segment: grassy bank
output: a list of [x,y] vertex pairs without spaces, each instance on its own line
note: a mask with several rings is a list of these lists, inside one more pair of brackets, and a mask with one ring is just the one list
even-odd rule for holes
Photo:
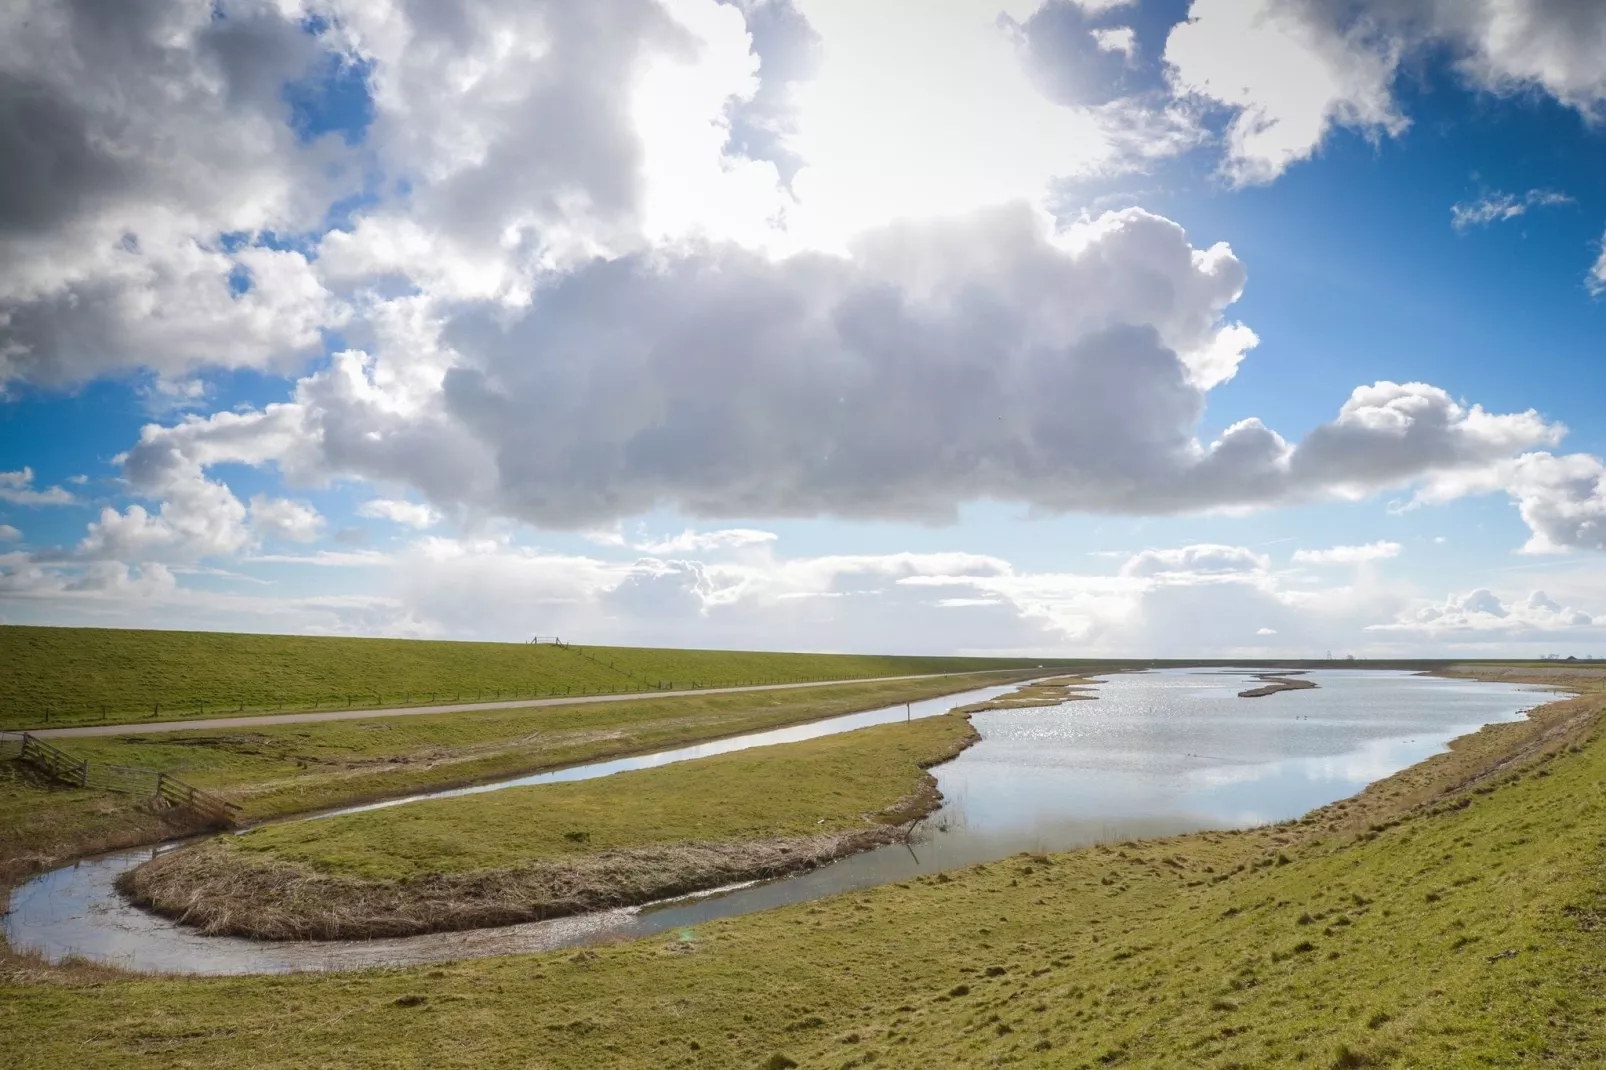
[[1204,834],[1007,861],[700,927],[690,932],[590,950],[347,975],[195,980],[116,978],[94,970],[42,971],[23,961],[0,986],[0,1034],[16,1067],[162,1065],[539,1067],[1034,1066],[1206,1067],[1599,1066],[1606,1062],[1606,882],[1600,845],[1606,828],[1606,750],[1596,730],[1603,699],[1592,697],[1549,706],[1529,721],[1491,727],[1356,797],[1282,826],[1238,834]]
[[571,783],[557,783],[429,801],[343,816],[271,826],[161,855],[132,872],[120,885],[138,902],[212,932],[258,937],[335,939],[485,926],[624,905],[807,868],[898,836],[894,828],[935,809],[939,797],[925,768],[951,757],[977,737],[964,715],[952,714]]
[[39,728],[49,725],[108,724],[315,709],[370,708],[576,694],[684,689],[809,680],[852,679],[1037,666],[1037,659],[915,657],[595,647],[104,629],[0,626],[0,729]]
[[[270,726],[222,733],[201,731],[64,740],[70,754],[96,762],[157,769],[225,795],[242,806],[242,819],[251,821],[670,747],[969,690],[1012,678],[1010,674],[829,686],[804,690],[692,696],[587,705],[470,712],[316,724]],[[160,840],[175,834],[169,820],[154,818],[126,796],[76,789],[43,780],[29,766],[0,761],[0,874],[25,872],[99,850]]]
[[70,858],[182,836],[204,828],[203,820],[187,811],[152,812],[133,797],[70,787],[48,779],[34,767],[12,760],[0,761],[0,895],[7,880],[57,865]]

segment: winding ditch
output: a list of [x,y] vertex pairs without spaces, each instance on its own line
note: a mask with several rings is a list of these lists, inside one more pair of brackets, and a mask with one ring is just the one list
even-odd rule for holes
[[[1165,670],[1113,676],[1099,681],[1096,702],[1070,700],[1055,707],[989,710],[971,715],[982,741],[933,772],[945,801],[908,843],[879,847],[806,873],[635,907],[503,927],[385,939],[272,943],[204,935],[129,905],[113,888],[118,876],[174,844],[104,855],[47,872],[14,889],[0,923],[10,944],[56,961],[72,956],[158,973],[235,974],[354,969],[546,950],[672,931],[693,939],[696,924],[1030,851],[1064,850],[1103,841],[1252,825],[1289,818],[1350,794],[1443,748],[1449,740],[1495,721],[1516,719],[1536,703],[1533,687],[1479,683],[1369,670],[1321,670],[1305,674],[1319,687],[1280,694],[1265,702],[1241,702],[1236,691],[1253,674]],[[671,750],[294,818],[307,820],[442,797],[600,777],[755,747],[805,740],[903,719],[931,716],[1013,692],[1016,685],[1003,685]]]

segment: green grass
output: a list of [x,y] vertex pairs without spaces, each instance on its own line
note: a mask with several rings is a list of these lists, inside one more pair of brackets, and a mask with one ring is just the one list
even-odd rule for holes
[[137,799],[101,791],[73,788],[46,779],[37,769],[14,760],[0,761],[0,881],[61,862],[64,858],[161,840],[193,830],[194,826],[180,814],[158,815],[141,808]]
[[37,728],[49,725],[120,723],[312,709],[367,708],[589,693],[614,693],[812,680],[851,679],[1036,666],[1039,660],[781,653],[593,647],[106,629],[0,626],[0,728]]
[[[1601,1066],[1606,1058],[1606,880],[1606,745],[1593,738],[1580,750],[1532,765],[1407,817],[1344,833],[1340,816],[1400,794],[1388,783],[1306,822],[1240,834],[1204,834],[1002,862],[598,949],[351,974],[227,979],[125,979],[86,969],[51,973],[18,962],[0,989],[0,1039],[13,1066],[498,1067],[1026,1066],[1259,1068]],[[1458,755],[1428,764],[1451,769]]]
[[312,821],[269,826],[228,840],[231,849],[265,855],[317,871],[384,880],[415,878],[427,874],[512,868],[540,860],[612,849],[685,842],[719,842],[814,834],[858,827],[917,791],[926,778],[922,768],[957,751],[973,731],[963,715],[949,715],[872,727],[788,745],[769,746],[586,781],[556,783],[430,801]]
[[[724,694],[292,725],[268,725],[225,733],[198,731],[60,740],[69,753],[91,761],[161,770],[239,801],[247,821],[660,749],[968,690],[1011,678],[1006,674],[823,686],[797,690]],[[152,820],[125,796],[76,789],[42,780],[31,768],[0,761],[0,871],[34,866],[104,848],[161,839],[168,826]]]

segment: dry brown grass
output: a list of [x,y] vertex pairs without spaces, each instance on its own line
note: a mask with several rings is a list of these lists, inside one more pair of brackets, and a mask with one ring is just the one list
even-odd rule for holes
[[169,807],[157,808],[133,796],[76,788],[56,782],[31,766],[15,761],[0,762],[0,886],[77,858],[194,834],[217,826],[192,810]]
[[705,844],[691,843],[608,851],[511,869],[461,874],[441,874],[405,881],[378,881],[316,873],[282,861],[250,856],[213,842],[192,850],[168,852],[122,876],[118,886],[132,901],[210,934],[278,940],[343,939],[399,936],[507,925],[639,904],[749,880],[772,878],[809,870],[846,855],[902,839],[907,826],[878,826],[817,836]]

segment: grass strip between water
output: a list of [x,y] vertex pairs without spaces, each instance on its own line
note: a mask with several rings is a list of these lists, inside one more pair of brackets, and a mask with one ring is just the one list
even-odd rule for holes
[[[702,695],[558,707],[538,707],[244,729],[107,737],[64,741],[75,758],[164,771],[241,803],[248,821],[469,784],[790,725],[969,690],[1018,678],[1018,672],[991,676],[957,676],[893,682],[845,684],[798,690]],[[30,872],[88,853],[151,842],[192,830],[178,814],[152,815],[133,797],[67,787],[44,779],[31,766],[0,761],[0,876]]]
[[907,823],[936,809],[940,797],[926,768],[954,756],[978,738],[964,714],[948,714],[783,745],[763,747],[591,780],[515,788],[264,828],[160,855],[120,878],[119,887],[136,902],[208,932],[275,939],[339,939],[398,935],[506,924],[639,903],[736,882],[794,873],[865,848],[899,840]]

